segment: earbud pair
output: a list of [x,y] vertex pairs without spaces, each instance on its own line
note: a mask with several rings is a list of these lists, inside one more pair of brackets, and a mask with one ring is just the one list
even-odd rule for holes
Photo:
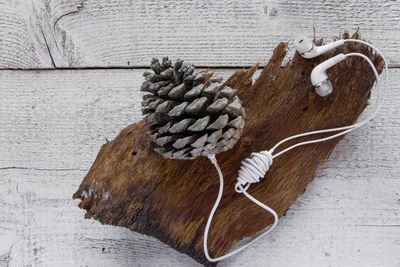
[[[314,68],[311,74],[311,82],[314,87],[316,91],[320,96],[324,96],[328,95],[332,92],[333,88],[331,81],[328,78],[326,71],[329,68],[333,66],[346,58],[344,54],[341,53],[323,62]],[[316,46],[312,41],[313,40],[303,36],[301,36],[295,39],[295,47],[301,56],[308,59],[314,58],[331,50],[343,45],[345,41],[343,39],[324,45],[320,46]]]

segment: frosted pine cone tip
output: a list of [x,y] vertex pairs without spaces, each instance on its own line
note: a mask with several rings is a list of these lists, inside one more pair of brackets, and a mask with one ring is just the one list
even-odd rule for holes
[[149,129],[148,133],[156,146],[154,150],[167,158],[184,159],[190,159],[211,154],[216,154],[231,149],[241,136],[244,126],[245,112],[235,90],[227,86],[222,86],[222,78],[214,78],[212,72],[204,71],[195,72],[194,66],[186,63],[179,59],[174,64],[165,56],[160,63],[157,58],[153,58],[151,62],[152,72],[145,72],[143,75],[145,79],[140,90],[144,92],[142,104],[142,112]]

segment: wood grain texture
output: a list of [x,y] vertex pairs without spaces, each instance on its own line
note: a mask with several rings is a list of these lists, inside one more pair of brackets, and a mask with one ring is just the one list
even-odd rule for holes
[[[314,89],[309,82],[309,75],[315,64],[332,56],[332,53],[312,61],[305,60],[297,54],[284,69],[279,68],[286,53],[286,45],[282,43],[275,50],[274,55],[253,87],[248,87],[247,82],[255,70],[238,72],[227,81],[227,85],[236,89],[246,108],[247,118],[242,138],[232,150],[218,155],[226,184],[219,211],[215,218],[209,241],[210,255],[219,256],[224,254],[237,242],[243,238],[253,235],[272,222],[272,216],[254,206],[249,206],[247,202],[235,194],[233,189],[240,162],[253,151],[260,151],[273,145],[289,135],[313,129],[321,129],[351,124],[355,120],[365,107],[373,81],[372,73],[362,61],[352,58],[329,72],[335,88],[341,88],[328,98],[317,98]],[[142,121],[124,129],[114,140],[103,145],[95,162],[74,196],[81,199],[80,207],[87,210],[87,217],[94,217],[102,223],[123,226],[135,231],[153,236],[206,265],[213,265],[206,260],[203,253],[202,242],[204,227],[210,209],[213,203],[209,201],[211,195],[216,194],[218,187],[217,179],[208,171],[210,164],[206,158],[189,161],[166,160],[154,152],[149,139],[145,134],[147,130]],[[269,172],[266,179],[261,182],[262,186],[252,188],[253,195],[276,210],[281,217],[299,195],[304,192],[307,184],[312,180],[319,165],[328,155],[338,140],[334,140],[326,143],[303,147],[282,156]],[[381,64],[364,46],[354,45],[350,50],[361,51],[368,54],[381,69]],[[344,51],[342,47],[335,53]]]
[[73,58],[72,52],[66,58],[66,52],[60,44],[65,37],[56,31],[58,21],[63,17],[77,12],[82,6],[82,0],[1,0],[0,5],[0,67],[13,69],[54,68],[68,65],[67,58]]
[[[140,120],[140,96],[137,89],[142,83],[142,70],[65,70],[61,71],[0,71],[0,89],[2,95],[0,105],[0,266],[121,266],[197,266],[193,260],[155,239],[135,233],[120,227],[100,225],[97,221],[83,219],[84,211],[75,207],[78,202],[69,199],[89,168],[106,137],[109,141],[129,123]],[[398,135],[400,115],[400,93],[397,86],[400,82],[400,70],[396,69],[391,71],[392,79],[387,102],[379,116],[368,125],[346,136],[336,147],[326,162],[322,164],[315,179],[281,220],[276,231],[236,257],[223,262],[220,266],[251,266],[262,267],[267,263],[273,266],[397,266],[400,262],[399,250],[400,220],[400,156]],[[216,73],[228,78],[235,70],[221,70]],[[367,108],[365,116],[372,110],[372,106]]]
[[281,41],[288,41],[300,34],[311,35],[314,25],[318,35],[329,39],[335,37],[345,29],[356,30],[359,26],[363,31],[365,38],[374,42],[385,54],[392,65],[400,64],[398,45],[400,41],[400,2],[388,0],[359,1],[355,0],[337,2],[325,0],[253,0],[191,1],[181,0],[165,1],[86,0],[79,12],[72,13],[81,5],[79,0],[30,0],[25,1],[3,0],[0,3],[0,68],[40,68],[69,67],[129,67],[148,66],[149,59],[154,56],[160,57],[168,55],[174,60],[181,57],[199,66],[252,66],[256,61],[264,65],[272,50]]

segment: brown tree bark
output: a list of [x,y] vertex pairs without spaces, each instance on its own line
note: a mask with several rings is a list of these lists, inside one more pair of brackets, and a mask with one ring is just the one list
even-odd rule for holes
[[[247,116],[243,135],[234,148],[217,156],[225,177],[225,187],[221,203],[214,218],[209,236],[209,251],[212,256],[220,256],[228,252],[235,243],[244,238],[255,234],[273,222],[273,217],[240,194],[235,193],[234,187],[241,162],[253,152],[269,149],[283,138],[307,131],[348,125],[355,122],[366,106],[375,78],[368,64],[359,58],[350,58],[330,69],[328,73],[335,91],[327,97],[319,97],[310,83],[310,73],[315,65],[340,52],[358,51],[370,57],[381,73],[384,61],[369,49],[359,44],[350,44],[312,60],[304,59],[297,54],[282,69],[281,64],[287,52],[287,43],[280,43],[275,49],[272,57],[253,86],[251,78],[258,66],[238,71],[225,83],[235,88],[246,109]],[[208,266],[215,266],[205,259],[202,246],[205,224],[218,192],[218,174],[207,158],[203,157],[192,160],[177,160],[165,159],[153,151],[144,122],[140,121],[125,128],[114,140],[103,145],[94,163],[73,197],[82,199],[79,206],[87,210],[86,217],[93,217],[102,223],[126,227],[134,231],[153,236]],[[250,187],[249,193],[276,210],[279,216],[283,216],[292,203],[305,191],[307,185],[312,181],[319,166],[328,156],[339,140],[335,139],[327,142],[299,147],[277,158],[264,179]],[[352,38],[361,38],[356,32]],[[343,39],[350,36],[345,33]]]

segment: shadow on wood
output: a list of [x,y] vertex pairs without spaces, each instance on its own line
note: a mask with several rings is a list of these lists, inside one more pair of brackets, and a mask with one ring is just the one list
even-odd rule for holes
[[[225,177],[225,187],[221,203],[214,218],[209,237],[209,251],[212,256],[224,255],[239,240],[253,235],[272,223],[273,217],[241,195],[233,191],[241,161],[254,152],[269,149],[283,138],[307,131],[342,126],[354,123],[366,106],[375,77],[368,64],[359,58],[349,58],[327,71],[335,91],[324,99],[317,95],[310,81],[310,74],[314,66],[337,53],[355,51],[368,55],[381,73],[384,62],[369,49],[359,44],[349,44],[314,60],[306,60],[297,54],[281,69],[281,64],[287,52],[287,43],[280,43],[276,48],[272,57],[253,86],[251,78],[258,66],[238,71],[225,83],[235,88],[246,109],[247,117],[243,135],[234,148],[217,156]],[[93,217],[102,223],[126,227],[134,231],[153,236],[208,266],[215,266],[205,259],[202,246],[205,225],[218,191],[218,180],[217,173],[207,158],[203,157],[193,160],[177,160],[165,159],[153,151],[144,122],[140,121],[125,128],[114,140],[103,145],[93,165],[73,197],[82,199],[79,206],[87,210],[86,217]],[[339,139],[297,148],[277,158],[264,179],[259,183],[251,186],[249,191],[253,196],[275,209],[281,217],[312,180],[318,167],[333,149]],[[356,32],[352,38],[361,38]],[[343,38],[350,38],[346,32]]]

